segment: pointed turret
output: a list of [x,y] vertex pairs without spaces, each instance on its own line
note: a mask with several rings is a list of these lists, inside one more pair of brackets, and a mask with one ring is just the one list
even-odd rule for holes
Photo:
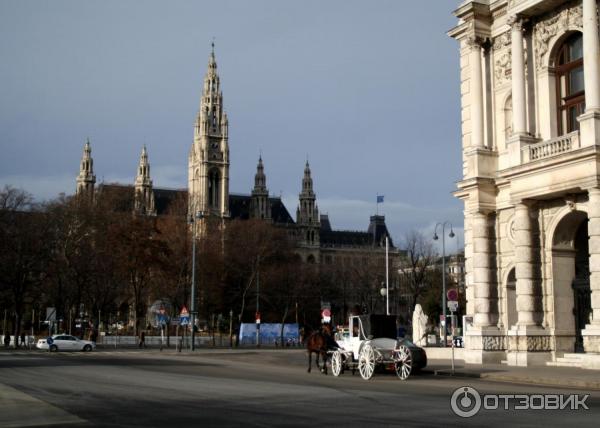
[[77,183],[76,195],[85,195],[92,200],[94,196],[94,187],[96,182],[96,178],[93,172],[93,160],[91,156],[91,147],[89,137],[85,144],[82,159],[81,161],[79,174],[76,181]]
[[255,184],[252,191],[251,202],[251,217],[261,219],[265,219],[270,220],[271,216],[271,208],[269,203],[268,190],[266,186],[266,176],[264,173],[264,168],[262,158],[260,155],[257,167],[257,171],[255,175]]
[[228,134],[228,118],[223,109],[223,101],[214,48],[214,42],[209,57],[207,72],[204,77],[203,87],[199,110],[197,114],[194,129],[194,141],[190,151],[188,176],[189,198],[189,208],[191,214],[202,210],[206,215],[224,218],[229,216],[229,157]]
[[135,209],[137,213],[144,215],[156,215],[155,209],[154,196],[152,186],[152,181],[150,177],[150,166],[146,146],[144,145],[141,154],[135,181]]
[[301,241],[307,246],[319,246],[319,236],[320,222],[318,209],[316,203],[316,197],[313,188],[313,182],[309,163],[307,159],[305,166],[302,182],[302,189],[299,195],[299,205],[297,211],[297,224],[301,227],[302,233],[302,237]]

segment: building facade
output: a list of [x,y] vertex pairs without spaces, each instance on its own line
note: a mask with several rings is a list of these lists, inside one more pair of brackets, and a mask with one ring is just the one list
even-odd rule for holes
[[[269,195],[265,165],[261,154],[258,160],[253,188],[250,194],[238,194],[229,192],[229,148],[228,133],[229,123],[224,107],[219,74],[213,45],[204,79],[199,109],[194,123],[193,140],[188,159],[188,189],[167,189],[154,187],[150,174],[149,153],[144,145],[141,153],[134,185],[120,184],[102,184],[96,187],[90,141],[86,142],[77,181],[77,194],[92,198],[95,192],[116,192],[132,202],[124,205],[141,215],[173,215],[172,205],[186,199],[188,216],[202,214],[201,219],[216,219],[224,228],[229,219],[259,219],[285,229],[296,244],[297,251],[304,262],[332,264],[345,263],[349,265],[370,255],[382,256],[385,252],[385,238],[388,237],[391,249],[390,254],[394,261],[400,253],[394,247],[385,223],[385,216],[372,216],[367,231],[340,231],[332,230],[328,215],[320,215],[314,190],[311,168],[307,159],[300,184],[295,221],[280,198]],[[199,230],[205,230],[200,220]]]
[[460,43],[463,175],[455,195],[464,202],[467,311],[474,323],[466,331],[467,362],[505,361],[510,365],[559,364],[566,355],[585,367],[600,367],[600,222],[600,47],[597,0],[474,0],[462,2],[455,12],[459,24],[448,33]]

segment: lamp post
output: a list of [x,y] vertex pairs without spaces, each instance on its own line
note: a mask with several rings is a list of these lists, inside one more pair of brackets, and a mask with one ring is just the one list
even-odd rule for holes
[[190,215],[189,222],[192,228],[192,267],[191,290],[190,317],[191,326],[192,330],[191,335],[191,350],[194,351],[195,349],[195,322],[197,313],[196,302],[196,289],[195,282],[196,260],[196,221],[202,219],[204,216],[202,211],[197,211],[194,215]]
[[438,239],[437,230],[438,226],[441,226],[442,232],[442,283],[443,287],[442,294],[443,318],[444,323],[443,327],[444,331],[444,339],[443,346],[446,347],[447,345],[446,307],[446,286],[445,255],[445,229],[446,225],[450,225],[450,232],[448,236],[452,239],[455,235],[453,231],[452,224],[448,221],[441,223],[437,223],[435,227],[433,239],[436,240]]

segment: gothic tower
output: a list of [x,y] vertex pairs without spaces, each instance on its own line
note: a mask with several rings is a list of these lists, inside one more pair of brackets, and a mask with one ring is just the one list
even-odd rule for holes
[[261,219],[270,220],[271,216],[271,208],[269,202],[269,194],[266,185],[266,178],[263,165],[262,156],[260,155],[257,167],[257,171],[255,175],[255,185],[252,191],[250,217]]
[[302,234],[300,241],[302,245],[312,247],[319,247],[319,238],[320,222],[318,208],[316,202],[316,197],[313,188],[313,184],[310,167],[307,160],[304,171],[304,176],[302,180],[302,189],[299,195],[299,205],[297,209],[297,224]]
[[229,157],[228,134],[228,121],[227,116],[223,109],[222,96],[216,62],[213,43],[208,65],[208,69],[204,79],[204,83],[201,100],[194,127],[194,140],[189,156],[188,186],[189,192],[189,214],[203,212],[205,216],[216,217],[222,219],[229,216]]
[[135,209],[136,213],[144,215],[156,215],[154,197],[152,187],[152,181],[150,177],[150,167],[146,146],[144,145],[140,158],[137,174],[135,181]]
[[96,182],[96,178],[93,172],[93,160],[91,156],[91,148],[89,138],[88,138],[84,147],[84,150],[81,162],[79,174],[76,181],[77,184],[76,195],[86,195],[91,201],[94,197],[94,187]]

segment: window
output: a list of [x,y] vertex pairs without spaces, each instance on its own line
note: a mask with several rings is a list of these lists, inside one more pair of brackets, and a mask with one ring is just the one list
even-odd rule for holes
[[563,135],[579,129],[579,122],[575,119],[585,111],[584,77],[583,52],[582,37],[581,33],[577,32],[566,39],[558,51],[556,61],[556,74],[558,106],[558,127],[559,135]]
[[217,209],[219,208],[220,198],[219,190],[220,178],[219,172],[217,170],[213,170],[209,173],[208,190],[208,203],[210,208]]

